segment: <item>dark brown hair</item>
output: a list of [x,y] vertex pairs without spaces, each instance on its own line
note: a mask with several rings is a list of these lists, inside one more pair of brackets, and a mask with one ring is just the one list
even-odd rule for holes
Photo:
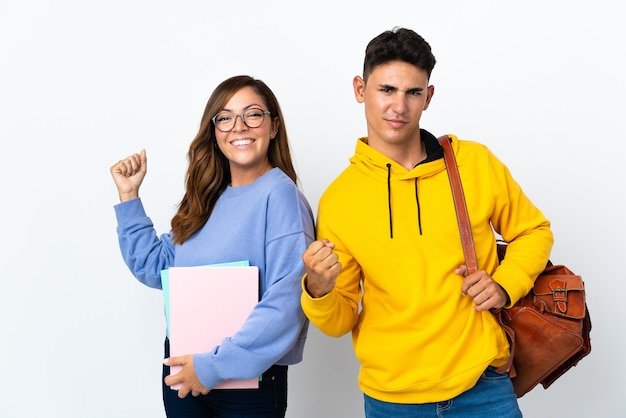
[[365,54],[363,72],[363,79],[367,82],[368,77],[375,67],[393,61],[403,61],[425,70],[429,78],[436,62],[430,46],[420,35],[409,29],[395,27],[393,30],[386,31],[371,40],[367,46]]
[[229,162],[219,149],[216,142],[215,127],[211,119],[221,110],[235,93],[245,87],[251,87],[264,100],[272,120],[278,120],[279,124],[277,136],[269,142],[268,159],[272,167],[278,167],[297,184],[297,176],[292,163],[285,123],[279,104],[274,94],[264,82],[245,75],[230,77],[217,86],[207,102],[198,133],[190,145],[187,156],[188,166],[186,177],[186,191],[171,222],[174,243],[182,244],[204,225],[210,216],[217,200],[231,181]]

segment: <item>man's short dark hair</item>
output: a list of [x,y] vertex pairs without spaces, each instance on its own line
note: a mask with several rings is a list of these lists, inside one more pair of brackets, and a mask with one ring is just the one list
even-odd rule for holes
[[396,27],[396,28],[384,32],[371,40],[367,46],[365,54],[363,73],[363,79],[366,81],[371,72],[378,66],[393,61],[404,61],[426,71],[429,78],[436,62],[430,46],[420,35],[409,29]]

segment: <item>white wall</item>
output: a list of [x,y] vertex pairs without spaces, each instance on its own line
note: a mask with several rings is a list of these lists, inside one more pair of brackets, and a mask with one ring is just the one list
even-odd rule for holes
[[[623,297],[626,290],[623,203],[625,172],[622,162],[624,127],[624,25],[618,1],[415,1],[260,1],[217,2],[196,0],[158,1],[0,0],[0,117],[3,244],[0,301],[0,416],[5,418],[162,417],[160,370],[164,325],[161,294],[138,283],[124,266],[117,246],[113,205],[118,197],[107,169],[117,160],[144,147],[148,150],[149,172],[142,190],[143,200],[159,231],[165,232],[182,193],[187,147],[196,131],[206,100],[215,86],[226,77],[243,73],[264,79],[277,94],[285,114],[303,190],[315,208],[323,189],[345,166],[358,137],[366,134],[361,106],[352,98],[351,79],[361,71],[364,48],[372,37],[397,25],[413,28],[430,42],[438,61],[432,79],[437,91],[421,125],[436,134],[451,133],[488,144],[507,164],[529,195],[553,222],[556,241],[551,259],[568,265],[585,279],[593,324],[591,354],[547,391],[539,387],[519,401],[526,417],[624,417],[625,336],[618,331],[624,328]],[[333,340],[312,327],[303,363],[290,369],[288,418],[349,418],[362,416],[362,397],[356,385],[357,368],[348,336]]]

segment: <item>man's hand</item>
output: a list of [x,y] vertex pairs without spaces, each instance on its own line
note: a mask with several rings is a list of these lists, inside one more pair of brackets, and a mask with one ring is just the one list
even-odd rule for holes
[[173,357],[164,360],[163,364],[170,366],[183,366],[181,371],[174,375],[170,375],[165,378],[165,385],[172,386],[179,384],[183,384],[178,391],[178,398],[184,398],[191,392],[192,396],[196,397],[201,394],[204,395],[208,394],[210,390],[203,386],[196,375],[193,363],[193,354],[183,356]]
[[[488,274],[484,270],[480,270],[465,277],[462,286],[462,294],[470,296],[474,301],[475,305],[474,310],[478,312],[493,309],[502,308],[508,303],[508,296],[504,289]],[[467,270],[466,266],[460,266],[455,272],[460,275],[465,276]]]
[[306,285],[307,292],[313,297],[316,298],[324,296],[332,290],[336,282],[337,277],[342,267],[338,260],[338,256],[333,252],[334,244],[325,239],[323,240],[318,240],[310,244],[302,257],[307,272]]

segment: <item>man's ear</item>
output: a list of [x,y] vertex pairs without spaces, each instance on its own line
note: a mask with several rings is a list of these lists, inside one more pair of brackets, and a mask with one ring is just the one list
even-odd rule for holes
[[427,109],[434,94],[435,89],[433,85],[429,85],[427,89],[427,96],[424,108],[422,109],[425,110]]
[[353,85],[355,97],[357,101],[357,102],[362,103],[364,102],[364,98],[365,82],[362,77],[358,75],[354,77],[353,81]]

